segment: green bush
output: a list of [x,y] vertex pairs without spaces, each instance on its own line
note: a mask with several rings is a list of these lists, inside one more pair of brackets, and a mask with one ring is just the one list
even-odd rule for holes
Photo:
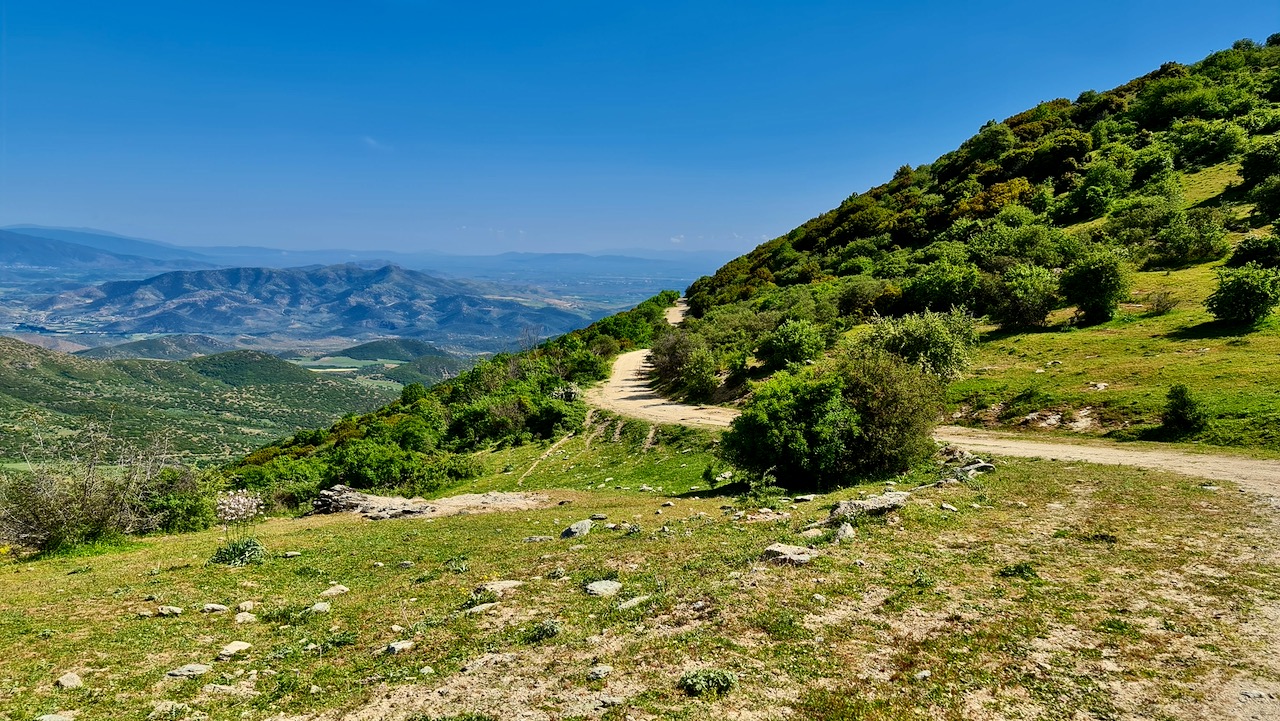
[[1246,187],[1254,187],[1271,176],[1280,175],[1280,135],[1274,135],[1270,137],[1256,139],[1248,150],[1243,154],[1240,173]]
[[1220,211],[1208,209],[1194,209],[1186,213],[1179,212],[1172,215],[1168,223],[1154,235],[1154,253],[1147,265],[1157,267],[1181,267],[1220,258],[1227,254],[1230,247],[1226,240],[1227,233],[1224,223],[1224,214]]
[[1188,387],[1184,384],[1178,384],[1171,387],[1167,395],[1166,403],[1162,417],[1162,425],[1166,430],[1179,435],[1187,435],[1196,433],[1205,429],[1208,424],[1208,414],[1201,403],[1192,396]]
[[1174,123],[1170,131],[1170,141],[1175,149],[1175,159],[1181,167],[1200,167],[1222,162],[1243,151],[1246,146],[1248,136],[1244,129],[1229,121],[1223,120],[1207,121],[1195,119]]
[[717,669],[707,668],[685,672],[681,677],[678,683],[679,688],[690,696],[709,698],[718,698],[732,691],[738,684],[738,676],[733,672]]
[[697,401],[704,401],[709,399],[715,391],[719,384],[719,380],[717,363],[713,354],[705,348],[698,348],[690,357],[683,375],[683,385],[687,392],[689,399]]
[[266,548],[256,538],[247,537],[227,541],[221,544],[209,560],[210,564],[226,565],[232,567],[239,567],[262,562],[266,556]]
[[975,320],[966,311],[954,309],[945,313],[927,312],[907,315],[897,318],[878,318],[873,321],[871,334],[867,341],[869,346],[892,354],[930,374],[945,380],[957,379],[970,364],[972,353],[978,339]]
[[992,315],[1002,327],[1011,328],[1044,325],[1048,315],[1057,305],[1058,282],[1052,271],[1039,266],[1020,264],[1011,268],[1001,277],[999,285],[999,296]]
[[790,363],[801,362],[816,359],[825,348],[825,340],[821,331],[815,324],[807,320],[788,320],[783,323],[762,342],[757,352],[770,368],[784,368]]
[[1237,267],[1252,263],[1265,268],[1280,269],[1280,236],[1274,233],[1268,236],[1254,235],[1247,236],[1238,243],[1228,261],[1226,265]]
[[1221,268],[1217,269],[1218,283],[1216,290],[1205,300],[1205,306],[1218,321],[1234,325],[1254,325],[1268,316],[1280,302],[1280,272],[1251,263],[1238,268]]
[[940,411],[941,390],[937,379],[898,357],[866,348],[831,360],[807,372],[778,372],[772,379],[756,385],[741,414],[722,437],[720,454],[729,463],[762,479],[772,472],[785,487],[836,487],[849,484],[863,474],[906,470],[933,452],[930,433]]
[[980,284],[979,267],[969,263],[957,264],[947,260],[941,260],[927,265],[915,276],[906,281],[903,288],[903,302],[912,310],[923,310],[946,311],[956,306],[975,310]]
[[1255,204],[1255,213],[1268,222],[1275,223],[1280,222],[1280,173],[1263,180],[1250,192],[1249,197]]
[[1066,301],[1077,308],[1085,323],[1099,323],[1108,321],[1112,318],[1120,302],[1128,297],[1132,282],[1131,273],[1126,263],[1110,250],[1096,250],[1079,259],[1064,270],[1058,284]]

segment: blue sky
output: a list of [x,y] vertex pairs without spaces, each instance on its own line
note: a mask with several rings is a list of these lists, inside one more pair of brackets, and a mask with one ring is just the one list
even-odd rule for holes
[[305,1],[0,0],[0,222],[93,227],[184,244],[254,244],[290,248],[360,248],[474,253],[518,250],[599,252],[633,247],[743,251],[886,179],[899,164],[928,162],[972,134],[984,120],[1011,115],[1041,100],[1115,86],[1171,60],[1191,62],[1244,36],[1262,40],[1280,29],[1280,2],[1204,2],[902,3],[814,2],[427,2],[415,0]]

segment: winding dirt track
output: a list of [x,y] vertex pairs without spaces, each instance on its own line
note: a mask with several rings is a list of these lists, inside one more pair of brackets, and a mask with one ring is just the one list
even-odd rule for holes
[[[1037,458],[1127,466],[1174,472],[1205,479],[1234,482],[1245,489],[1269,495],[1280,494],[1280,461],[1259,460],[1233,456],[1190,453],[1173,450],[1134,448],[1095,442],[1084,444],[1035,440],[1020,436],[945,425],[935,432],[935,439],[982,454]],[[620,355],[614,364],[611,376],[604,384],[587,392],[588,403],[605,410],[654,423],[720,428],[728,427],[739,414],[738,410],[716,406],[695,406],[678,403],[659,396],[649,385],[649,350],[640,350]],[[683,320],[687,307],[682,299],[665,315],[669,323],[677,324]]]

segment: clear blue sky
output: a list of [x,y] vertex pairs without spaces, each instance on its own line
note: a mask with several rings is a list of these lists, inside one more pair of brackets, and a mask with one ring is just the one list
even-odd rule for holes
[[514,249],[599,251],[634,246],[745,250],[835,205],[850,193],[881,182],[901,163],[923,164],[957,145],[987,119],[1004,117],[1045,99],[1114,86],[1170,60],[1191,62],[1244,36],[1260,40],[1280,29],[1280,2],[1255,2],[781,2],[429,2],[414,0],[216,0],[0,0],[0,222],[93,227],[180,243],[492,252]]

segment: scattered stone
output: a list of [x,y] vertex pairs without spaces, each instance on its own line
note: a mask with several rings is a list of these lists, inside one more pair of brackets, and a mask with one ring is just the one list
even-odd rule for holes
[[546,542],[554,540],[554,537],[550,536],[528,536],[523,539],[523,543],[531,543]]
[[1270,697],[1271,695],[1259,690],[1245,690],[1241,692],[1241,697],[1248,699],[1265,699]]
[[413,568],[415,564],[410,561],[403,561],[398,564],[398,568],[405,569]]
[[617,607],[618,610],[629,610],[637,607],[652,597],[649,595],[641,595],[619,603]]
[[203,693],[209,695],[222,695],[243,697],[247,698],[258,697],[260,693],[247,686],[241,685],[206,684],[202,689]]
[[890,491],[880,495],[873,495],[861,500],[846,500],[838,502],[830,513],[828,524],[833,524],[838,521],[843,521],[866,515],[881,515],[905,506],[911,494],[903,491]]
[[239,612],[234,618],[235,624],[245,624],[258,622],[257,616],[248,612]]
[[775,543],[765,549],[764,558],[781,564],[804,565],[812,561],[815,551],[809,548],[779,543]]
[[572,503],[572,499],[566,499],[558,502],[557,506],[563,506],[568,505]]
[[841,543],[853,540],[856,536],[856,530],[850,523],[846,522],[840,525],[836,531],[834,539],[837,543]]
[[309,693],[314,694],[312,695],[321,693],[323,689],[316,685],[311,685],[309,689]]
[[75,689],[83,687],[84,683],[80,676],[73,672],[68,672],[56,680],[56,685],[63,689]]
[[502,596],[507,592],[524,585],[524,582],[516,580],[500,580],[486,583],[481,585],[475,589],[474,593],[478,594],[486,592],[491,592],[498,596]]
[[498,606],[499,602],[488,603],[480,604],[464,610],[462,613],[468,615],[477,615],[482,614]]
[[807,539],[812,539],[820,537],[826,532],[819,528],[813,528],[802,531],[799,535]]
[[169,671],[166,675],[171,678],[188,678],[197,677],[208,673],[211,669],[210,665],[192,663]]
[[435,672],[434,668],[430,666],[425,666],[419,669],[419,674],[425,676],[433,675]]
[[613,667],[609,665],[601,664],[592,667],[588,669],[587,676],[588,680],[597,681],[602,680],[610,675],[613,671]]
[[386,565],[385,564],[381,562],[375,562],[371,565],[375,568],[382,568]]
[[667,501],[662,504],[663,507],[674,507],[675,505],[676,504],[672,501]]
[[597,513],[590,516],[590,520],[595,521],[604,521],[608,518],[606,514],[601,513]]
[[237,607],[237,612],[249,612],[253,611],[257,604],[253,601],[246,601],[241,603]]
[[348,593],[350,589],[340,584],[335,584],[319,594],[322,597],[334,597]]
[[297,558],[302,556],[302,553],[297,551],[284,552],[283,557],[287,559]]
[[403,640],[401,641],[393,642],[386,647],[385,652],[389,655],[396,655],[410,651],[415,647],[415,643],[411,640]]
[[73,717],[61,714],[46,714],[36,718],[36,721],[74,721]]
[[588,594],[593,596],[608,597],[615,596],[622,588],[622,584],[614,580],[600,580],[589,584],[584,588]]
[[955,506],[945,503],[940,504],[940,509],[945,511],[952,512],[958,512],[958,510]]
[[315,614],[328,614],[331,610],[331,604],[327,602],[319,602],[310,607],[309,612]]
[[805,494],[803,495],[796,496],[793,500],[798,503],[803,502],[812,502],[816,500],[817,496],[816,494]]
[[659,509],[655,511],[655,515],[662,515],[663,513],[663,511]]
[[589,534],[593,527],[593,523],[590,519],[578,521],[572,524],[561,533],[561,537],[566,539],[582,537]]
[[929,679],[932,675],[930,670],[924,670],[917,672],[914,676],[915,681],[921,681]]
[[616,696],[603,696],[599,698],[600,707],[601,706],[606,708],[620,706],[627,702],[624,698]]
[[217,657],[219,661],[227,661],[239,654],[252,648],[252,644],[241,641],[235,641],[229,643],[222,648]]
[[827,601],[827,597],[822,594],[817,593],[812,594],[812,599],[816,602],[820,603],[824,603]]
[[181,607],[167,606],[161,606],[157,608],[157,613],[161,616],[169,617],[172,616],[178,616],[183,613],[183,609]]
[[981,473],[987,473],[995,471],[996,467],[992,463],[979,461],[959,468],[961,471],[971,476]]
[[229,611],[229,607],[221,604],[212,603],[206,604],[202,607],[202,613],[221,613]]

